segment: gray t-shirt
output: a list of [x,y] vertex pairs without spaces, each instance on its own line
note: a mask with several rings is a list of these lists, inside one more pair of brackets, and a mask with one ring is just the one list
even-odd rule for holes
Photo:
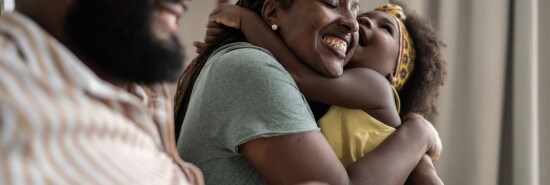
[[210,58],[196,81],[178,143],[178,152],[183,159],[196,165],[203,171],[207,185],[256,185],[265,183],[248,162],[237,150],[240,145],[258,138],[285,135],[319,130],[305,99],[290,75],[266,50],[241,42],[226,45],[217,50]]

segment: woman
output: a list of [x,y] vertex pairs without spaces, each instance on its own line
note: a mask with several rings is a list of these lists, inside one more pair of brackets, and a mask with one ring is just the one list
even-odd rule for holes
[[[184,160],[194,163],[204,171],[206,184],[292,184],[307,181],[320,181],[332,184],[403,184],[422,156],[427,152],[436,158],[441,150],[436,130],[429,123],[417,115],[411,114],[404,117],[402,126],[371,153],[345,168],[340,162],[318,128],[307,104],[290,75],[267,51],[239,41],[246,41],[239,30],[229,30],[212,42],[191,65],[182,77],[176,97],[176,123],[183,123],[177,149]],[[284,42],[300,60],[316,71],[327,76],[338,76],[342,74],[344,64],[348,61],[357,45],[357,23],[355,19],[358,9],[358,2],[347,0],[332,1],[310,0],[293,1],[287,0],[244,0],[237,3],[256,12],[279,34]],[[336,51],[326,40],[339,40],[342,47]]]

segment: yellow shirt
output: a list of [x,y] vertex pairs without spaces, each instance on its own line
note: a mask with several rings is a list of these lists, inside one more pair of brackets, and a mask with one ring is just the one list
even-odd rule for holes
[[[388,136],[392,134],[396,129],[381,122],[364,111],[357,109],[350,109],[336,106],[332,106],[329,110],[318,122],[322,132],[330,144],[340,160],[346,167],[370,152],[385,140]],[[400,105],[399,97],[394,88],[394,94],[396,102],[397,108],[399,111]]]

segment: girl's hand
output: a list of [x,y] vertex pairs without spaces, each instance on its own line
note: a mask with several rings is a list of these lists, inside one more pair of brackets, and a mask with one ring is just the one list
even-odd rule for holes
[[209,16],[209,22],[213,22],[221,24],[225,26],[237,29],[240,29],[241,25],[241,21],[248,16],[247,14],[253,13],[252,11],[242,7],[236,5],[230,4],[221,4],[213,10]]
[[251,11],[245,8],[236,5],[230,4],[221,4],[213,10],[209,16],[209,20],[206,26],[206,34],[203,42],[197,41],[193,42],[193,46],[196,48],[195,52],[199,53],[210,44],[211,41],[219,35],[222,31],[224,27],[228,27],[236,29],[241,29],[241,22],[249,16],[257,16]]
[[209,21],[206,26],[207,30],[206,29],[206,34],[203,41],[195,41],[191,44],[195,47],[195,52],[198,53],[199,53],[209,45],[213,39],[217,37],[222,31],[224,26],[221,24],[211,21]]

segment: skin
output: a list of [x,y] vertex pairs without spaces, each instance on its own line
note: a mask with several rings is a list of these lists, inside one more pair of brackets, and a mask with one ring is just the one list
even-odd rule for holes
[[[385,77],[391,78],[395,68],[398,55],[399,33],[397,29],[398,24],[395,19],[388,14],[380,12],[370,12],[359,17],[359,32],[360,36],[354,33],[353,38],[359,37],[360,44],[356,48],[355,52],[349,51],[352,55],[350,62],[346,64],[346,71],[338,78],[331,78],[324,73],[319,74],[319,66],[330,62],[323,61],[319,62],[303,62],[297,59],[296,52],[283,45],[291,45],[282,43],[277,35],[265,28],[265,23],[253,17],[258,17],[248,11],[246,16],[251,21],[241,21],[246,24],[241,25],[239,9],[244,12],[248,10],[235,7],[236,11],[230,10],[222,13],[220,9],[214,10],[205,41],[207,43],[214,38],[216,33],[220,31],[219,26],[215,22],[222,23],[235,28],[241,28],[251,43],[265,48],[271,51],[278,60],[291,74],[305,96],[312,100],[332,105],[355,109],[362,109],[387,125],[397,127],[402,123],[396,109],[392,88]],[[266,30],[266,34],[261,36],[257,34],[260,27]],[[204,47],[203,43],[195,43],[199,48]],[[274,47],[278,45],[282,47]]]
[[350,62],[346,66],[346,68],[366,68],[373,69],[381,75],[385,77],[391,76],[394,71],[397,64],[397,60],[399,49],[399,36],[400,32],[398,29],[398,24],[396,19],[392,15],[378,11],[372,11],[359,15],[357,19],[360,25],[359,34],[360,35],[359,44]]
[[[68,34],[67,29],[71,25],[67,23],[72,5],[78,2],[84,2],[88,3],[91,1],[83,0],[16,0],[16,10],[26,15],[34,21],[50,34],[64,45],[80,59],[85,64],[101,78],[119,87],[126,88],[129,83],[138,82],[142,81],[138,79],[133,79],[128,76],[118,74],[116,70],[110,69],[108,65],[100,65],[99,61],[93,59],[98,57],[91,55],[89,50],[83,49],[82,44],[76,41]],[[146,14],[152,16],[142,21],[146,24],[144,33],[149,33],[147,39],[154,41],[151,43],[158,43],[158,46],[147,45],[150,47],[164,47],[168,50],[176,48],[170,48],[180,43],[175,43],[173,38],[175,38],[176,34],[159,25],[158,21],[154,20],[154,12],[160,7],[164,5],[178,7],[175,9],[181,9],[183,15],[187,0],[167,1],[151,1],[140,1],[140,3],[149,3],[140,6],[152,6]],[[100,1],[109,5],[106,6],[125,8],[123,1]],[[117,69],[122,73],[132,69],[135,66],[140,66],[130,63],[121,69]],[[154,80],[158,82],[170,80],[161,76]],[[105,32],[105,34],[113,34],[121,30],[105,29],[113,32]],[[179,61],[173,61],[173,65],[183,65],[183,60]],[[160,72],[151,70],[150,72],[145,71],[143,75],[148,75],[148,73],[156,73]],[[128,56],[132,51],[120,51]],[[125,16],[135,16],[132,14],[125,14]],[[159,61],[149,61],[150,64]],[[97,36],[102,34],[93,34]],[[179,76],[179,71],[175,71],[177,72]]]
[[[241,145],[240,150],[243,156],[249,161],[268,184],[289,184],[312,180],[316,180],[333,184],[403,184],[425,153],[427,153],[436,158],[439,154],[441,145],[437,133],[431,124],[418,115],[410,114],[403,118],[403,123],[395,133],[388,138],[375,150],[346,168],[343,167],[324,137],[320,132],[312,132],[256,139]],[[310,21],[323,28],[332,28],[336,30],[347,30],[339,21],[355,21],[355,17],[348,16],[347,11],[351,11],[348,0],[339,1],[341,7],[334,11],[322,1],[296,1],[289,10],[280,10],[275,1],[267,1],[264,5],[262,20],[269,24],[276,22],[280,28],[279,32],[283,42],[277,39],[270,40],[265,48],[273,52],[274,56],[282,55],[286,52],[277,52],[282,48],[297,48],[297,50],[292,49],[295,58],[309,59],[302,64],[298,61],[292,63],[306,65],[316,71],[308,70],[312,73],[327,75],[321,66],[326,66],[327,61],[335,58],[330,56],[331,51],[320,49],[318,40],[322,40],[323,29],[313,29],[306,32],[297,28],[310,29],[314,25],[307,25],[300,27],[292,27],[293,20],[279,20],[286,18],[296,18],[301,13],[306,12],[312,16]],[[235,17],[218,14],[222,10],[218,9],[210,17],[210,21],[219,23],[237,21],[229,24],[241,26],[246,35],[261,35],[257,32],[269,34],[274,32],[265,26],[259,27],[249,27],[241,22],[252,22],[246,18],[261,19],[257,16],[240,16]],[[293,34],[293,38],[311,36],[315,39],[303,38],[306,40],[313,41],[313,45],[306,43],[298,44],[295,39],[288,39]],[[385,81],[387,87],[389,87],[385,78],[371,68],[369,74],[378,74],[378,80]],[[319,51],[320,60],[316,60],[309,50]],[[207,34],[206,43],[212,38],[207,35],[212,35],[215,31]],[[335,20],[331,13],[341,14]],[[283,31],[282,29],[289,26],[294,29]],[[353,38],[354,30],[350,30],[349,33]],[[328,11],[323,13],[316,12],[319,10]],[[318,20],[329,20],[326,22],[317,22]],[[217,24],[209,23],[210,28]],[[298,75],[289,70],[294,77]],[[277,37],[270,37],[260,36],[268,39]],[[252,41],[256,39],[248,39]]]
[[[344,65],[354,53],[352,53],[357,45],[357,38],[351,35],[358,30],[358,25],[355,18],[359,9],[358,1],[351,1],[345,2],[334,0],[326,0],[324,1],[314,1],[309,9],[302,8],[302,4],[311,2],[305,1],[295,1],[293,6],[288,10],[274,10],[275,17],[269,18],[268,22],[279,25],[279,33],[283,41],[296,56],[307,65],[327,76],[331,76],[336,77],[342,74]],[[345,55],[339,56],[330,46],[323,42],[323,38],[332,36],[340,38],[348,43],[347,51]],[[300,16],[300,19],[295,18]],[[345,8],[345,10],[340,9]]]

